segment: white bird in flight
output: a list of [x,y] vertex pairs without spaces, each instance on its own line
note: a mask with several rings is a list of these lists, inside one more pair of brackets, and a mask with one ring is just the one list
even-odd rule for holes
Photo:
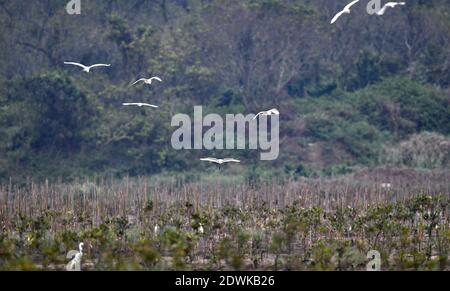
[[331,24],[335,23],[338,19],[338,18],[344,14],[350,14],[350,8],[358,2],[360,1],[358,0],[354,0],[356,1],[353,1],[346,6],[345,6],[343,10],[336,14],[331,21]]
[[144,78],[140,79],[133,83],[132,86],[133,86],[141,82],[143,82],[148,85],[151,85],[154,79],[155,80],[161,82],[162,82],[162,79],[158,77],[153,77],[148,79]]
[[97,64],[90,66],[86,66],[82,64],[73,62],[64,62],[64,64],[68,65],[72,65],[77,66],[82,68],[84,72],[89,73],[92,68],[99,67],[109,67],[112,65],[108,64]]
[[386,13],[387,8],[394,8],[399,5],[403,6],[407,4],[404,2],[387,2],[377,13],[377,15],[384,15],[385,11]]
[[229,163],[232,162],[236,163],[240,163],[240,160],[238,160],[230,158],[223,159],[209,158],[204,158],[200,160],[202,161],[214,163],[221,165],[225,163]]
[[154,105],[146,103],[123,103],[123,106],[131,106],[146,107],[159,108],[159,106]]
[[271,109],[271,110],[259,112],[253,119],[254,120],[258,118],[258,116],[265,116],[276,115],[280,115],[280,112],[276,109]]

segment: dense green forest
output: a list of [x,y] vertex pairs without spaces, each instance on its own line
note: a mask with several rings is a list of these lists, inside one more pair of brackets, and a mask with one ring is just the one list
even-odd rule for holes
[[[366,0],[352,9],[352,14],[341,18],[334,26],[329,21],[348,1],[322,0],[96,0],[82,1],[82,15],[67,15],[64,1],[50,0],[28,1],[0,1],[0,180],[7,180],[11,177],[56,178],[67,179],[92,175],[133,176],[209,169],[198,161],[199,157],[231,155],[246,162],[230,170],[281,173],[294,176],[327,175],[345,173],[356,167],[371,167],[381,165],[449,169],[450,162],[450,2],[446,0],[408,0],[406,6],[390,10],[383,17],[366,14]],[[174,130],[170,125],[172,116],[177,113],[192,114],[194,105],[203,105],[205,111],[222,114],[249,114],[276,107],[280,110],[280,158],[271,162],[259,161],[256,151],[174,151],[169,141]],[[112,64],[111,68],[88,74],[64,65],[65,61]],[[161,105],[158,110],[131,109],[121,106],[122,102],[135,100]],[[151,86],[129,87],[137,78],[159,75],[165,81]]]

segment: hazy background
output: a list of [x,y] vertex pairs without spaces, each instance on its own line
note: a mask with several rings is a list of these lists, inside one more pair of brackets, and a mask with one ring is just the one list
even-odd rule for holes
[[[225,1],[177,0],[82,1],[82,16],[69,16],[65,10],[66,1],[10,1],[0,0],[0,180],[31,178],[67,179],[96,175],[131,176],[190,171],[194,169],[206,174],[210,167],[199,162],[198,158],[208,156],[241,158],[245,163],[228,169],[230,175],[308,177],[344,174],[360,169],[384,166],[448,171],[450,155],[450,2],[445,0],[408,0],[406,6],[388,10],[383,17],[367,15],[365,0],[354,7],[351,15],[345,15],[333,26],[329,21],[348,1],[322,0],[229,0]],[[247,114],[276,107],[281,111],[280,129],[281,133],[280,158],[272,162],[259,161],[259,151],[174,151],[169,141],[175,128],[170,127],[171,117],[177,113],[193,114],[193,105],[204,105],[204,113]],[[112,63],[112,68],[95,70],[88,75],[73,67],[63,65],[64,60],[86,63]],[[135,79],[154,75],[162,77],[165,83],[150,86],[128,88]],[[162,106],[158,111],[124,108],[120,103],[129,101],[147,102]]]

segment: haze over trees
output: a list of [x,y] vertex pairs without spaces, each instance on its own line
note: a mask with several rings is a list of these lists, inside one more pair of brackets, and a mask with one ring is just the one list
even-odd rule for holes
[[[177,0],[84,1],[81,15],[68,15],[61,1],[0,1],[0,179],[22,176],[68,178],[93,174],[142,175],[202,167],[197,157],[212,155],[207,151],[174,151],[170,145],[171,134],[170,119],[176,113],[192,114],[193,105],[204,105],[207,112],[245,114],[276,107],[282,112],[280,158],[274,162],[259,162],[254,151],[232,151],[234,158],[253,160],[257,167],[299,176],[345,172],[355,166],[390,165],[448,169],[450,154],[450,3],[444,0],[408,0],[406,6],[391,10],[382,17],[367,14],[364,1],[334,25],[328,24],[333,15],[342,8],[345,1],[323,0],[234,0],[225,1]],[[65,67],[63,61],[112,64],[111,68],[87,74]],[[131,99],[161,105],[158,111],[125,111],[121,104]],[[148,86],[128,88],[136,79],[153,75],[159,75],[165,82]]]

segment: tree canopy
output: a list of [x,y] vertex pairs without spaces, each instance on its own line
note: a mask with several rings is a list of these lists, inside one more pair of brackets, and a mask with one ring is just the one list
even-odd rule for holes
[[[201,166],[192,161],[208,151],[179,152],[170,148],[170,117],[179,112],[190,114],[194,105],[203,105],[209,112],[246,114],[276,107],[281,110],[281,157],[274,163],[257,162],[258,167],[283,169],[300,173],[340,166],[369,165],[388,161],[380,157],[384,148],[400,143],[423,132],[434,132],[446,140],[450,130],[450,6],[447,0],[409,0],[405,6],[391,10],[382,17],[367,14],[364,1],[334,25],[330,25],[330,19],[347,1],[321,0],[211,0],[176,0],[82,1],[82,15],[68,15],[61,1],[0,1],[0,179],[18,175],[42,177],[59,176],[66,178],[95,173],[142,175],[166,171],[179,171]],[[88,64],[101,62],[114,64],[111,69],[87,75],[63,64],[66,60]],[[120,104],[131,99],[160,104],[163,111],[126,110]],[[159,75],[165,82],[149,87],[128,87],[132,81],[151,75]],[[234,156],[251,158],[255,153],[233,151]]]

